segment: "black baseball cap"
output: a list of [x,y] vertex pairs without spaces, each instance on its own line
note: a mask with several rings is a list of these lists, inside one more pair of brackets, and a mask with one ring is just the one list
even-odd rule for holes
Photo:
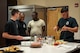
[[68,11],[68,7],[62,7],[61,12],[61,13],[66,12]]

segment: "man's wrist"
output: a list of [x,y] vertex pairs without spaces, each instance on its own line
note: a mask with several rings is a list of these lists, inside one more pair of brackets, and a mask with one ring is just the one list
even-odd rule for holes
[[67,27],[67,31],[71,30],[70,29],[70,27]]

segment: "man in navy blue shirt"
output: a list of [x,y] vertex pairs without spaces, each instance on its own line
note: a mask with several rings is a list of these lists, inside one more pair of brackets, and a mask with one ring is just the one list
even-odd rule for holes
[[20,15],[19,19],[17,20],[18,26],[18,30],[20,35],[23,36],[27,36],[27,27],[25,21],[24,23],[25,15],[25,14],[21,12]]
[[74,32],[77,32],[78,30],[78,25],[76,19],[72,17],[69,17],[68,8],[69,7],[63,7],[61,10],[62,18],[59,19],[57,26],[54,27],[54,30],[61,30],[60,39],[71,42],[75,41],[74,40]]
[[12,15],[10,20],[6,23],[3,34],[2,33],[2,37],[6,39],[6,45],[8,46],[12,45],[16,45],[20,44],[20,40],[23,40],[23,37],[19,35],[18,29],[18,25],[16,21],[20,14],[19,10],[18,9],[14,9],[11,11],[11,15]]

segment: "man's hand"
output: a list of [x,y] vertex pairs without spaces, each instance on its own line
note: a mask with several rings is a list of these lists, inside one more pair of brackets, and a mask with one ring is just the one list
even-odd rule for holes
[[23,40],[23,37],[19,35],[20,36],[16,36],[16,40]]
[[62,31],[68,31],[68,27],[64,25],[61,30]]
[[52,29],[56,31],[58,30],[58,27],[56,26]]

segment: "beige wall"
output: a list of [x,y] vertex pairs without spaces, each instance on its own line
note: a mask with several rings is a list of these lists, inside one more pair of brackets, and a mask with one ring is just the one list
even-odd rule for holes
[[18,4],[21,5],[21,4],[26,5],[37,5],[46,6],[46,4],[45,0],[18,0]]
[[[76,22],[80,23],[80,0],[18,0],[18,2],[19,6],[20,4],[27,5],[39,5],[48,7],[61,6],[69,6],[69,15],[73,17],[78,21]],[[75,5],[75,3],[79,3],[79,7],[75,7],[74,3]],[[79,28],[80,30],[80,27]],[[80,24],[79,24],[79,25],[80,25]]]

